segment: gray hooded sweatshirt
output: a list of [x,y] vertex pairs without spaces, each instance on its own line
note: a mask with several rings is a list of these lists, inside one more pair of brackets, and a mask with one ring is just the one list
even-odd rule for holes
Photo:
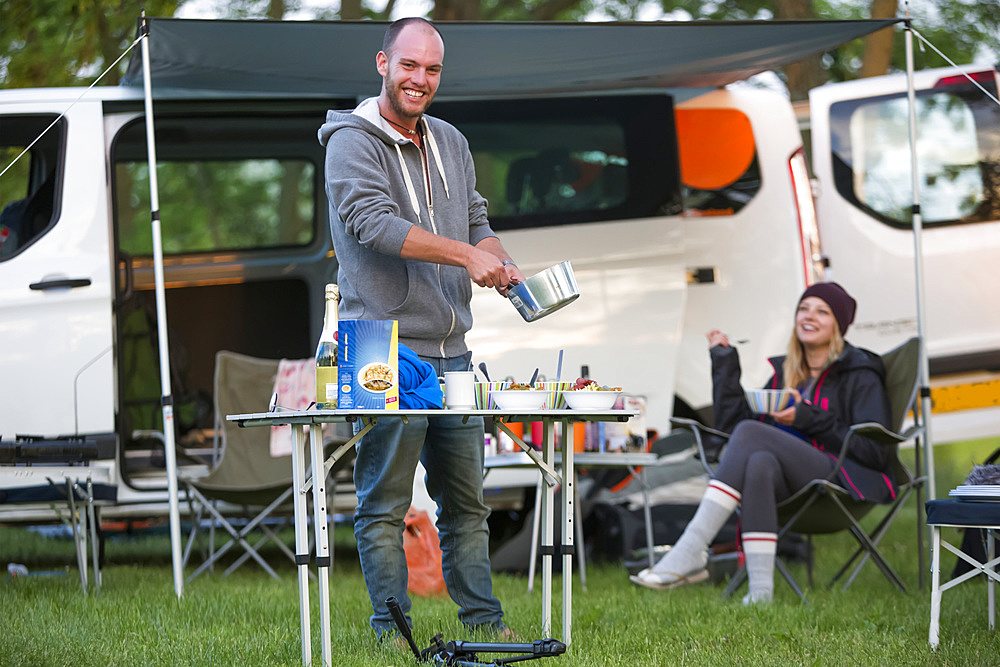
[[335,252],[339,262],[340,318],[348,319],[399,320],[399,339],[420,355],[439,358],[459,356],[467,352],[464,335],[472,326],[470,303],[473,285],[465,268],[400,258],[400,252],[411,226],[416,225],[437,235],[474,245],[494,234],[487,220],[487,202],[475,189],[475,171],[467,140],[454,126],[425,114],[420,121],[424,137],[424,152],[390,126],[380,115],[375,98],[369,98],[348,114],[330,110],[318,134],[320,143],[326,146],[326,188],[330,206],[330,222]]

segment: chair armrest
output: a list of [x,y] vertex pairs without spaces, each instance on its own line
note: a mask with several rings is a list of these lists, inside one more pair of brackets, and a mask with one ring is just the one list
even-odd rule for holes
[[687,428],[693,432],[698,449],[698,456],[701,463],[706,472],[710,475],[714,475],[714,470],[709,466],[710,458],[715,462],[719,461],[717,457],[710,457],[706,450],[704,441],[703,434],[709,434],[717,437],[726,442],[731,435],[706,426],[695,420],[686,418],[671,418],[670,423]]
[[852,425],[849,429],[844,438],[833,473],[827,479],[832,480],[836,475],[842,465],[846,455],[850,439],[854,435],[863,436],[882,446],[894,446],[911,439],[924,431],[923,425],[914,425],[901,434],[896,433],[876,422],[866,422]]
[[702,432],[711,434],[719,437],[725,440],[729,440],[730,434],[708,427],[695,420],[686,418],[670,417],[670,422],[681,426],[690,427],[695,433]]
[[847,437],[856,434],[866,437],[880,444],[887,445],[893,445],[908,440],[905,436],[893,432],[877,422],[866,422],[868,423],[855,424],[850,427]]

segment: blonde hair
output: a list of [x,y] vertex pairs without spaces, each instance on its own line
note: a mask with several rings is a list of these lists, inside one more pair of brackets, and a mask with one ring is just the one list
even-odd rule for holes
[[[794,326],[788,344],[786,358],[783,367],[784,388],[796,388],[812,380],[803,346],[797,337]],[[843,351],[845,342],[838,326],[834,326],[826,358],[823,365],[824,369],[836,360]]]

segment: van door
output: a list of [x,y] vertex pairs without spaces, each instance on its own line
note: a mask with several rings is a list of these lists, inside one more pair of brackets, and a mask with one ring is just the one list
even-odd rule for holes
[[[933,375],[980,370],[1000,370],[1000,300],[994,287],[997,283],[995,266],[1000,255],[1000,108],[955,69],[916,72],[917,145],[926,297],[927,346]],[[908,110],[905,75],[896,75],[821,87],[810,94],[814,172],[820,183],[818,206],[821,236],[833,276],[858,298],[858,317],[849,335],[852,341],[880,352],[917,333]],[[993,96],[997,95],[996,72],[990,69],[974,76]]]
[[108,204],[102,133],[102,115],[100,102],[77,101],[60,120],[59,115],[75,100],[68,98],[38,103],[0,104],[0,170],[6,169],[39,135],[43,136],[0,179],[0,287],[0,435],[26,435],[109,434],[114,432],[114,397],[112,343],[112,272],[109,245]]
[[[182,456],[202,456],[212,441],[215,364],[216,353],[223,350],[269,359],[312,357],[322,321],[324,284],[336,281],[323,187],[323,149],[315,138],[329,102],[304,103],[197,101],[159,102],[155,117],[166,308],[176,435]],[[114,220],[114,239],[119,275],[117,300],[119,411],[118,427],[124,454],[123,475],[127,483],[142,486],[162,472],[160,449],[144,440],[148,431],[162,431],[154,274],[149,219],[149,186],[145,126],[139,105],[117,106],[107,119]],[[263,410],[274,387],[255,387]]]

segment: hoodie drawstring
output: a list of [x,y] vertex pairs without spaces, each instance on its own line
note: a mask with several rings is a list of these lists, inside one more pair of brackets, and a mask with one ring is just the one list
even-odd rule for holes
[[[412,209],[417,217],[418,224],[420,222],[420,207],[415,188],[408,171],[404,159],[399,143],[393,143],[395,148],[403,176]],[[434,161],[438,172],[442,180],[446,196],[450,200],[450,195],[449,188],[437,145],[433,135],[426,121],[424,120],[425,137],[428,142],[429,154],[433,154]]]
[[395,148],[402,172],[406,188],[408,193],[411,206],[417,218],[418,223],[420,223],[420,208],[415,189],[406,166],[402,152],[398,143],[394,143]]
[[430,129],[429,124],[422,118],[425,131],[425,137],[428,141],[429,153],[433,154],[434,160],[439,174],[442,180],[446,196],[446,198],[450,198],[449,188],[440,156],[436,141]]

